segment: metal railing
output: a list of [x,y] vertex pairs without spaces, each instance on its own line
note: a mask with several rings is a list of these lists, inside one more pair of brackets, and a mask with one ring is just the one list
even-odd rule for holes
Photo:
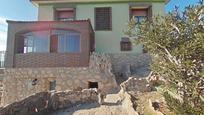
[[5,66],[5,51],[0,51],[0,68],[4,68]]

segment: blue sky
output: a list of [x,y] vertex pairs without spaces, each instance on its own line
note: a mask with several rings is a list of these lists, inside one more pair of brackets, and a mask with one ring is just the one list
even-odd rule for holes
[[[31,2],[30,4],[30,0],[0,0],[0,51],[3,50],[5,50],[6,46],[7,30],[7,25],[6,20],[17,20],[26,21],[33,20],[37,20],[37,9]],[[184,7],[189,5],[190,4],[195,4],[200,0],[172,0],[166,5],[165,10],[167,12],[171,11],[174,9],[175,5],[179,6],[181,10],[185,8]]]

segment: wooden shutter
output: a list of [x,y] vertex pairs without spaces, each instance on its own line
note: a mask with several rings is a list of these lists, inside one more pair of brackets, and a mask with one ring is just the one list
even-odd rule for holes
[[15,52],[18,53],[24,53],[24,38],[26,37],[19,35],[17,35],[15,39]]
[[102,8],[95,8],[95,30],[111,30],[112,28],[112,12],[111,7],[102,7],[104,8],[100,7]]
[[75,17],[75,9],[71,8],[67,9],[60,9],[56,10],[56,19],[59,20],[73,20]]
[[147,9],[132,9],[132,16],[147,16],[148,14]]
[[57,53],[58,47],[58,36],[56,35],[52,35],[50,39],[50,52],[53,53]]
[[132,49],[132,44],[129,38],[122,38],[121,43],[120,41],[121,51],[131,51]]

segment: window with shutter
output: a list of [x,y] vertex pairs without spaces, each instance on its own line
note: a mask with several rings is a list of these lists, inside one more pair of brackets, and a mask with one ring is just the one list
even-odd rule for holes
[[121,51],[131,51],[132,49],[132,44],[129,38],[122,38],[121,43],[120,41]]
[[112,28],[112,12],[111,7],[101,7],[99,8],[95,8],[95,30],[111,30]]
[[136,19],[134,20],[138,23],[142,23],[140,22],[147,19],[150,20],[151,20],[152,16],[152,7],[150,6],[146,6],[143,8],[135,7],[131,7],[130,10],[130,17]]
[[147,19],[148,17],[148,13],[147,9],[131,9],[133,19],[134,18],[136,22],[137,23],[141,23],[142,21]]
[[72,8],[69,8],[65,9],[57,9],[56,12],[55,16],[56,14],[56,20],[61,21],[74,20],[75,16],[75,10]]

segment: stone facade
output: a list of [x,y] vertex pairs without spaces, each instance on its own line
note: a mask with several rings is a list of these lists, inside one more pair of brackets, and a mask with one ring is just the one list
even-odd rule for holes
[[53,82],[56,82],[56,85],[55,90],[60,91],[79,89],[83,89],[90,88],[90,82],[98,83],[98,88],[104,91],[108,92],[117,87],[117,84],[115,80],[115,76],[111,73],[112,64],[111,66],[111,60],[109,56],[105,54],[99,54],[93,53],[90,57],[90,62],[89,67],[66,68],[65,67],[61,68],[9,68],[5,69],[5,76],[6,76],[3,81],[4,86],[4,90],[2,102],[2,105],[8,104],[22,99],[35,93],[44,92],[50,90],[51,84],[49,83]]
[[128,53],[120,53],[116,54],[110,54],[112,62],[113,73],[118,77],[119,76],[127,78],[131,76],[140,77],[144,77],[148,75],[150,71],[150,70],[149,66],[151,62],[151,58],[149,54],[145,53],[140,54]]
[[[132,67],[128,71],[130,71],[130,75],[126,77],[132,76],[132,70],[137,71],[138,68],[148,67],[148,65],[150,62],[150,58],[148,54],[142,54],[138,55],[134,54],[102,54],[94,53],[90,56],[89,67],[56,67],[50,68],[52,67],[46,68],[9,68],[5,69],[5,77],[3,81],[4,87],[3,97],[1,104],[3,105],[17,101],[22,99],[35,93],[43,92],[51,90],[51,83],[55,82],[56,87],[52,86],[55,90],[59,91],[72,90],[79,90],[87,88],[90,88],[90,83],[96,83],[98,88],[108,92],[112,90],[117,87],[117,85],[115,75],[121,74],[125,75],[127,71],[122,68],[124,64]],[[150,90],[146,87],[147,81],[142,79],[132,78],[128,82],[124,83],[126,89],[130,90],[134,89],[139,90]],[[148,73],[148,69],[144,69],[144,73]]]
[[79,103],[83,104],[84,103],[97,103],[98,101],[98,95],[96,90],[92,90],[84,89],[86,90],[78,91],[73,91],[55,92],[44,92],[38,93],[29,97],[19,101],[11,104],[7,106],[0,108],[0,115],[43,115],[47,114],[48,111],[51,111],[66,108],[77,105]]
[[1,103],[3,92],[3,83],[4,73],[4,69],[0,69],[0,101]]

